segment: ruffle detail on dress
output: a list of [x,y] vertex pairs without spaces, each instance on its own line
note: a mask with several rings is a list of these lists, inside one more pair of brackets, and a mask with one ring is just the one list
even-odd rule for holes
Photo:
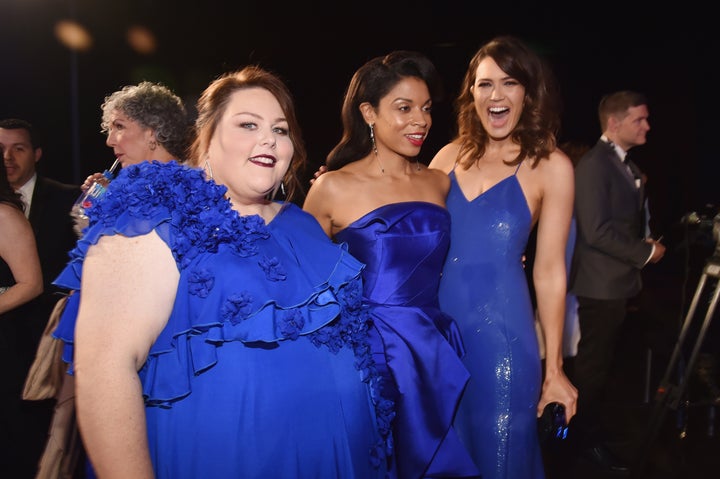
[[[282,347],[282,341],[297,340],[304,336],[318,347],[327,347],[333,354],[345,347],[365,343],[367,317],[361,307],[360,263],[343,251],[334,271],[325,284],[319,286],[316,292],[300,304],[282,305],[274,301],[266,302],[257,311],[250,308],[251,303],[242,291],[226,297],[222,295],[209,295],[198,314],[191,315],[182,308],[191,308],[190,302],[176,303],[173,315],[150,349],[148,360],[140,373],[147,404],[167,406],[191,392],[191,376],[201,374],[217,362],[217,348],[227,342],[240,341],[251,347]],[[348,306],[354,297],[358,298],[356,306]],[[360,370],[365,361],[359,360],[356,365]]]
[[[218,361],[217,348],[228,342],[240,341],[251,347],[281,347],[284,341],[307,340],[334,353],[349,346],[356,356],[355,367],[369,387],[383,440],[371,454],[378,465],[391,450],[390,424],[394,415],[394,403],[381,398],[378,377],[367,340],[369,315],[362,299],[361,275],[364,265],[348,253],[346,246],[313,241],[325,237],[317,222],[295,205],[287,204],[269,226],[258,216],[240,216],[225,197],[226,188],[205,179],[202,171],[175,163],[146,162],[123,169],[109,186],[105,196],[88,210],[89,226],[70,254],[70,262],[53,283],[72,292],[53,336],[64,341],[63,359],[70,364],[69,372],[73,373],[73,340],[79,304],[83,262],[89,248],[103,236],[119,234],[130,237],[147,234],[154,230],[171,249],[181,275],[175,305],[167,324],[151,347],[147,361],[139,373],[147,406],[167,407],[191,393],[193,377],[206,371]],[[302,265],[303,277],[289,279],[282,262],[296,259],[294,251],[305,251],[304,241],[312,241],[312,247],[322,252]],[[262,288],[262,283],[286,282],[284,297],[263,303],[253,300],[252,296],[265,297],[262,289],[248,290],[243,288]],[[249,275],[242,280],[215,284],[215,269],[226,266]],[[266,257],[265,240],[281,243],[280,250],[289,251],[287,258]],[[275,229],[274,221],[280,221],[283,226]],[[302,298],[302,291],[312,291]]]

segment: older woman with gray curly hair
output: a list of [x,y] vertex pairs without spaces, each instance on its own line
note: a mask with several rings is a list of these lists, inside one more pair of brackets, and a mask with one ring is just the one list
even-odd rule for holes
[[172,159],[183,161],[188,144],[189,124],[185,108],[181,99],[165,86],[147,81],[143,81],[137,85],[126,86],[106,97],[101,107],[102,113],[101,129],[107,136],[106,144],[112,148],[121,165],[126,166],[148,160],[168,161]]
[[[101,131],[107,135],[106,144],[112,149],[116,159],[115,166],[125,167],[147,161],[168,162],[172,160],[183,162],[191,139],[192,126],[182,100],[167,87],[159,83],[144,81],[136,85],[127,85],[107,96],[101,106],[102,113]],[[75,222],[75,231],[79,236],[87,223],[87,219],[82,212],[74,208],[71,213]],[[104,185],[109,181],[103,173],[97,172],[88,176],[81,187],[85,191],[97,181]]]

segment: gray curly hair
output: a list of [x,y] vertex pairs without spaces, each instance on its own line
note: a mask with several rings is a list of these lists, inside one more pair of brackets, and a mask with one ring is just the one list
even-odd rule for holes
[[190,126],[185,108],[181,99],[163,84],[144,81],[136,85],[129,85],[105,97],[104,101],[101,107],[102,112],[101,131],[107,135],[110,128],[110,115],[115,110],[121,111],[131,119],[139,123],[144,127],[153,129],[155,133],[157,142],[179,161],[183,161],[186,157],[189,140]]

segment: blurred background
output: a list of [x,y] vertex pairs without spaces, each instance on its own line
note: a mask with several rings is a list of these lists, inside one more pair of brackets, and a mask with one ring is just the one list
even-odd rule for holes
[[600,134],[596,110],[601,95],[617,89],[638,89],[649,95],[651,130],[648,143],[632,153],[648,176],[648,191],[657,234],[665,234],[687,212],[713,208],[718,203],[720,174],[716,140],[720,127],[716,111],[718,75],[713,64],[718,44],[709,16],[686,1],[666,11],[653,2],[646,6],[636,3],[568,6],[551,2],[482,2],[426,0],[411,2],[375,1],[337,2],[332,6],[303,2],[272,2],[153,0],[0,0],[0,117],[19,117],[32,121],[44,136],[44,153],[40,168],[48,177],[79,184],[89,173],[107,168],[114,159],[100,131],[100,106],[105,96],[127,84],[148,80],[163,82],[183,98],[190,112],[201,91],[219,74],[255,62],[283,76],[294,93],[310,157],[308,179],[340,136],[341,98],[354,70],[370,58],[399,48],[423,51],[434,61],[445,81],[446,101],[434,108],[434,124],[421,158],[426,162],[454,133],[452,103],[469,60],[479,46],[497,34],[516,34],[525,40],[551,64],[558,78],[563,100],[561,141],[571,140],[593,145]]

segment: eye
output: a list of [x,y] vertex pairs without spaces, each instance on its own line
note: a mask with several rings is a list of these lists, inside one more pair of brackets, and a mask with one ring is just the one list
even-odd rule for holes
[[432,105],[427,105],[423,107],[422,110],[427,113],[431,113],[432,111]]
[[513,79],[508,79],[510,80],[507,80],[503,83],[507,86],[515,86],[519,85],[519,83],[518,81]]
[[273,132],[280,135],[285,136],[289,135],[289,129],[284,127],[274,127],[273,130]]
[[491,83],[487,81],[481,81],[477,83],[477,86],[480,88],[486,88],[491,86]]
[[244,129],[253,130],[257,128],[257,124],[253,122],[241,122],[239,125],[240,128]]

